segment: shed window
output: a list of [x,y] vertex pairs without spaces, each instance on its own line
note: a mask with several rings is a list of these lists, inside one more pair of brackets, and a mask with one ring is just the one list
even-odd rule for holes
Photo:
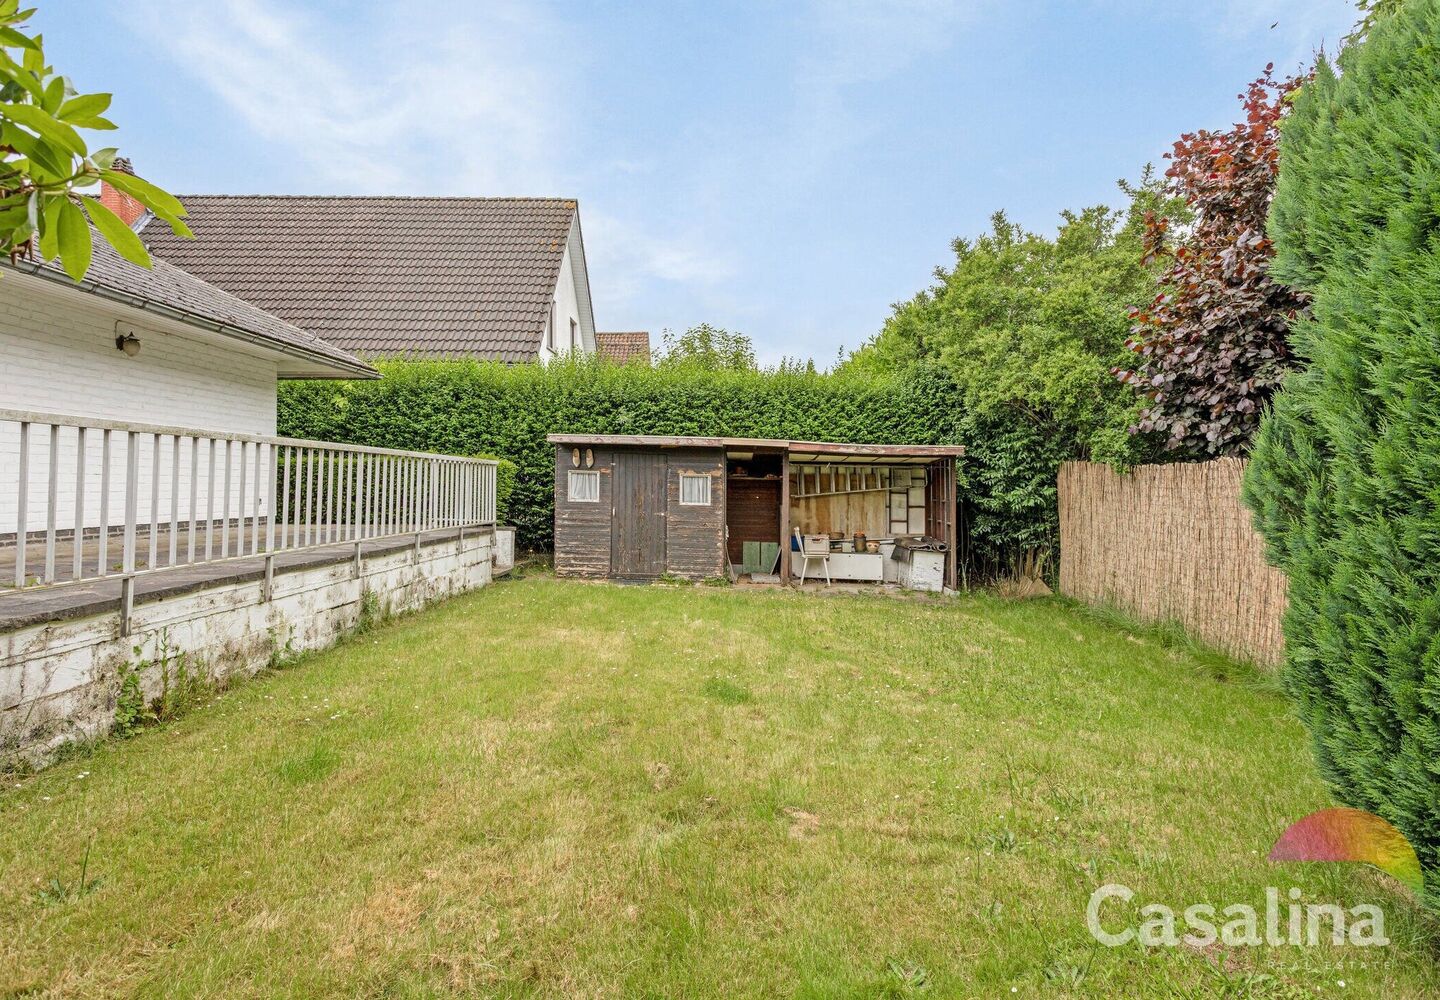
[[700,505],[707,506],[711,505],[711,477],[706,475],[681,473],[679,477],[680,487],[680,504],[685,505]]
[[594,471],[585,471],[569,470],[568,475],[568,499],[572,502],[599,502],[599,473]]

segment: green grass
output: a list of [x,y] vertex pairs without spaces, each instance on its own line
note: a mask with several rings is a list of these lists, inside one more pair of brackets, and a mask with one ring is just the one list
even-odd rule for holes
[[[1349,865],[1269,865],[1263,857],[1285,825],[1326,804],[1300,728],[1271,686],[1226,663],[1055,601],[833,597],[725,589],[591,585],[540,579],[506,582],[395,622],[226,693],[180,720],[65,761],[0,794],[0,995],[667,997],[1206,997],[1423,996],[1440,990],[1434,926],[1385,878]],[[1089,893],[1108,880],[1130,885],[1140,903],[1262,903],[1265,885],[1303,888],[1306,900],[1381,904],[1394,944],[1382,949],[1105,949],[1090,940],[1083,919]]]

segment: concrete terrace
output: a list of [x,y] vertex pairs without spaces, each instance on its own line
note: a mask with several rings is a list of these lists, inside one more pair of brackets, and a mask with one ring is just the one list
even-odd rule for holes
[[[119,546],[113,537],[107,549],[118,558],[107,560],[114,575],[72,582],[74,542],[57,539],[55,558],[56,584],[15,589],[12,574],[6,574],[4,587],[0,589],[0,634],[33,625],[119,611],[123,577],[117,573]],[[216,586],[264,579],[266,558],[263,553],[208,562],[168,564],[168,527],[157,533],[158,569],[149,573],[148,539],[143,546],[137,542],[137,569],[134,602],[139,605]],[[480,533],[493,535],[493,528],[440,528],[411,535],[365,540],[358,543],[361,559],[476,537]],[[305,549],[283,550],[274,554],[274,573],[278,574],[352,561],[356,558],[357,542],[347,541]],[[84,571],[92,571],[99,553],[99,537],[91,534],[81,540]],[[27,566],[44,565],[44,539],[27,543]],[[0,546],[0,567],[10,569],[14,564],[14,539]],[[232,552],[241,533],[233,524],[229,530]],[[215,533],[214,552],[220,552],[220,530]],[[179,545],[179,556],[183,561],[188,540]],[[199,531],[202,552],[204,528]],[[248,547],[249,528],[243,529]]]

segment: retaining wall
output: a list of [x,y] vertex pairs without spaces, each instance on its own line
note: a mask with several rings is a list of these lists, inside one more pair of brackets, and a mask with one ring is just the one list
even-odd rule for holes
[[[352,550],[309,555],[307,564],[276,569],[268,601],[263,573],[237,565],[224,579],[165,589],[163,572],[145,579],[156,591],[149,600],[137,596],[128,635],[123,635],[117,601],[86,602],[79,590],[69,611],[52,611],[50,620],[25,624],[0,634],[0,759],[17,754],[39,756],[65,740],[102,734],[112,727],[123,673],[143,662],[139,679],[147,700],[160,696],[166,670],[173,676],[182,655],[188,672],[199,671],[218,683],[253,674],[278,658],[327,647],[356,626],[368,599],[372,612],[394,613],[416,609],[436,600],[487,585],[513,564],[513,529],[472,530],[462,537],[450,531],[420,541],[390,540],[373,543],[357,562]],[[9,608],[33,595],[28,592],[5,595]],[[45,596],[50,609],[64,593],[55,589]]]

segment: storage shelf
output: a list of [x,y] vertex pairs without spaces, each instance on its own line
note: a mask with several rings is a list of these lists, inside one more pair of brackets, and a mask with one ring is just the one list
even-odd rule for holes
[[792,492],[792,500],[819,498],[834,496],[854,495],[865,493],[890,492],[887,488],[870,488],[866,489],[859,489],[813,492],[801,494]]

